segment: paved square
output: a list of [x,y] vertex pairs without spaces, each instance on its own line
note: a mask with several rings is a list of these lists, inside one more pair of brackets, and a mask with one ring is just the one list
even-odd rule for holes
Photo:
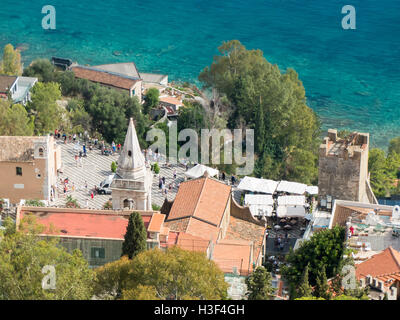
[[[60,141],[56,142],[61,146],[62,152],[63,173],[59,175],[57,185],[57,193],[58,197],[55,201],[50,203],[50,206],[65,207],[66,196],[70,195],[77,200],[81,208],[86,208],[101,209],[106,202],[111,199],[111,195],[95,195],[92,200],[90,194],[96,185],[97,186],[108,176],[112,174],[111,167],[111,163],[118,160],[119,154],[109,155],[110,156],[102,155],[100,149],[87,150],[87,157],[82,157],[80,162],[75,162],[75,155],[82,151],[82,146],[75,148],[73,143],[69,143],[65,144]],[[160,163],[160,171],[159,175],[154,175],[152,189],[152,203],[161,206],[166,196],[170,200],[174,199],[179,185],[184,179],[185,165],[171,165],[168,167]],[[168,191],[167,195],[163,194],[158,185],[159,181],[159,177],[165,177]],[[62,181],[68,177],[67,191],[64,195]],[[176,170],[177,178],[173,178],[174,169]],[[176,186],[170,190],[168,184]],[[87,182],[87,189],[85,186]]]

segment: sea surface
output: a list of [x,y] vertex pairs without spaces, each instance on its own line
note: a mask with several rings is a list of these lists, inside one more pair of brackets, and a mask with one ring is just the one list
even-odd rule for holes
[[[261,49],[267,60],[284,70],[289,67],[296,70],[304,84],[309,104],[321,118],[324,129],[331,128],[358,130],[371,133],[371,141],[374,146],[386,147],[390,138],[400,135],[400,0],[345,0],[248,0],[244,1],[192,0],[121,0],[115,1],[95,0],[52,0],[40,1],[0,0],[0,46],[10,43],[22,49],[22,57],[26,66],[35,58],[56,56],[69,58],[82,64],[97,64],[134,61],[141,72],[155,72],[168,74],[170,80],[196,81],[199,73],[205,66],[210,65],[219,45],[225,40],[238,39],[248,48]],[[343,5],[352,4],[356,10],[356,30],[343,30],[341,21],[344,16],[341,12]],[[40,24],[44,16],[41,12],[44,5],[53,5],[56,10],[56,30],[43,30]]]

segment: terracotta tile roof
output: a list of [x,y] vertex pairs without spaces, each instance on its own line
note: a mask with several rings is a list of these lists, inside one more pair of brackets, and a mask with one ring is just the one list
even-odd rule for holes
[[[121,212],[105,212],[101,210],[79,210],[66,208],[55,210],[47,208],[22,208],[19,217],[19,222],[27,214],[34,214],[37,218],[38,223],[46,227],[44,234],[49,235],[69,236],[83,238],[95,238],[116,239],[120,240],[124,239],[129,218],[129,214],[121,214]],[[150,223],[151,215],[142,215],[144,224],[147,230]]]
[[220,228],[196,219],[196,218],[191,218],[190,217],[189,222],[185,232],[189,233],[193,235],[201,237],[208,240],[213,240],[215,241],[218,237],[218,233],[219,235]]
[[230,195],[231,187],[215,179],[207,177],[202,177],[197,179],[191,180],[181,183],[169,215],[167,221],[184,217],[193,216],[211,223],[218,226],[220,223]]
[[386,276],[387,279],[391,278],[396,277],[396,279],[400,278],[400,253],[391,247],[389,247],[380,253],[373,256],[366,261],[356,265],[356,274],[357,280],[371,274],[372,277],[382,277]]
[[165,97],[161,97],[160,96],[159,101],[162,102],[174,105],[181,106],[184,104],[178,99],[174,97],[168,96],[163,96]]
[[186,233],[179,233],[176,245],[181,248],[185,250],[191,251],[195,251],[206,252],[211,242],[200,237],[194,236],[190,234]]
[[77,78],[87,79],[88,80],[102,84],[112,86],[118,88],[129,90],[137,83],[135,82],[142,81],[139,79],[135,79],[124,76],[111,73],[103,70],[79,66],[71,68]]
[[45,145],[47,137],[31,136],[0,136],[0,161],[7,161],[26,162],[33,161],[34,145],[34,141],[42,141]]
[[156,232],[160,233],[164,223],[165,215],[163,214],[154,213],[152,217],[149,224],[147,231],[152,232]]
[[170,221],[167,220],[164,225],[170,229],[170,230],[178,232],[184,232],[187,228],[190,218],[188,217],[186,218]]
[[234,266],[241,275],[247,276],[252,270],[251,251],[251,244],[245,243],[240,244],[234,241],[224,240],[226,241],[221,241],[215,244],[213,251],[213,259],[224,273],[233,273]]
[[0,76],[0,93],[7,93],[7,92],[17,79],[17,76],[1,75]]
[[224,213],[229,200],[231,187],[215,179],[207,177],[202,177],[197,179],[186,181],[181,184],[165,224],[166,226],[175,231],[184,232],[209,240],[216,240],[220,231],[219,227]]

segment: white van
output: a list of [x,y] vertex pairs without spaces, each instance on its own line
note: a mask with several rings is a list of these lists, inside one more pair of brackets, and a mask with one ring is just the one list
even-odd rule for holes
[[98,192],[100,194],[111,194],[111,184],[114,178],[115,174],[111,175],[109,175],[105,180],[101,182],[99,187]]

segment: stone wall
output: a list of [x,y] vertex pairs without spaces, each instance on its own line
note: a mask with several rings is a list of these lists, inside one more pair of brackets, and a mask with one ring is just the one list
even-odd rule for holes
[[336,199],[365,202],[369,202],[373,197],[367,194],[368,166],[368,145],[369,135],[362,133],[353,133],[348,141],[337,137],[337,131],[330,129],[319,150],[319,179],[318,183],[319,191],[319,201],[329,195]]
[[248,207],[243,207],[238,204],[233,197],[232,195],[231,198],[230,214],[234,217],[242,220],[250,222],[260,226],[265,226],[265,221],[256,219],[253,217]]

